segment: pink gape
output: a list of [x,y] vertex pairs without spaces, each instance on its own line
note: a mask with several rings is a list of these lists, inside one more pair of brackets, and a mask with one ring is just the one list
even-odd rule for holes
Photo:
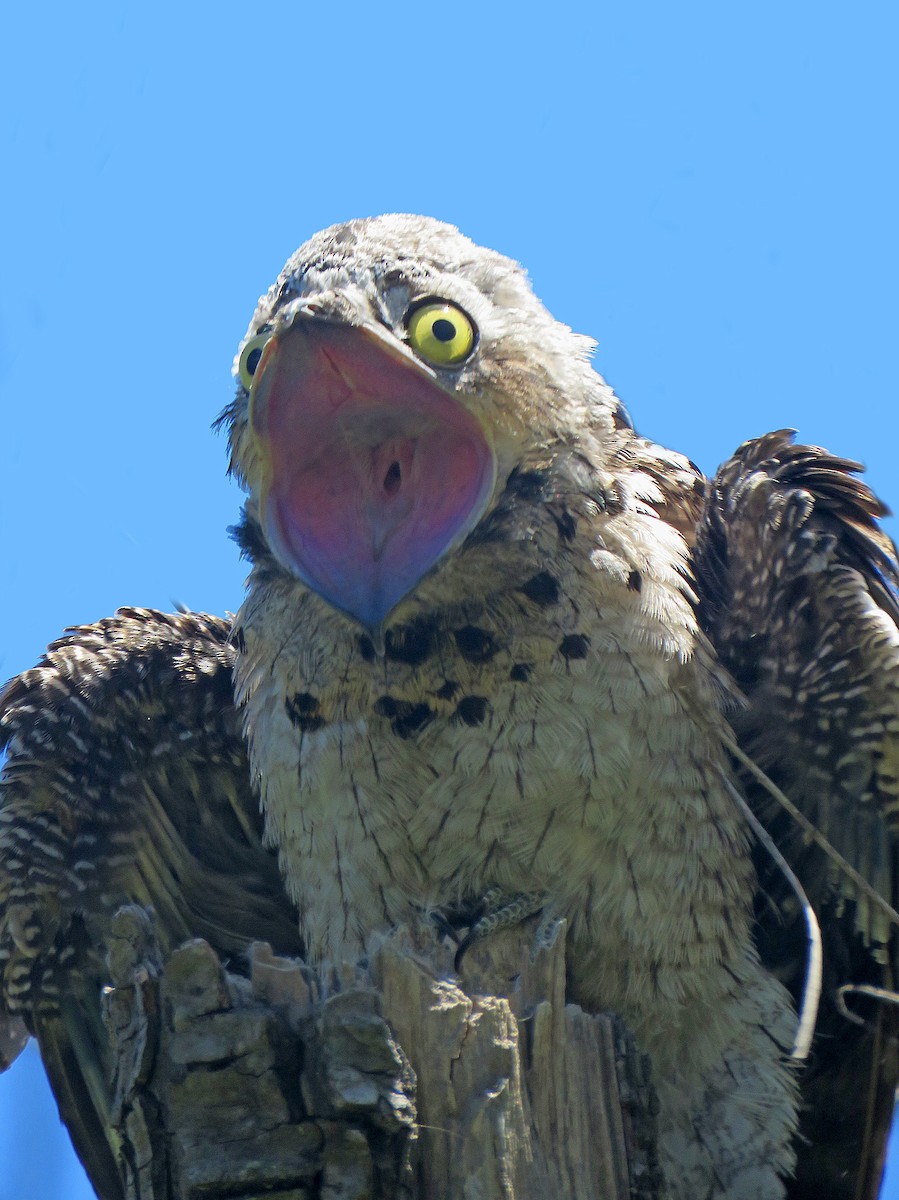
[[262,517],[268,539],[281,563],[329,601],[374,629],[449,548],[467,534],[483,513],[494,487],[494,456],[478,421],[415,363],[388,349],[373,332],[319,321],[300,320],[266,349],[253,386],[252,425],[270,462],[270,485],[264,497]]

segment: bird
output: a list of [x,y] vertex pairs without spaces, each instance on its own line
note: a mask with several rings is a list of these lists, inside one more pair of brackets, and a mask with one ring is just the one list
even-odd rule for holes
[[[364,958],[384,933],[489,895],[534,897],[546,920],[565,921],[570,999],[588,1010],[620,1012],[651,1061],[659,1100],[659,1148],[668,1196],[732,1199],[819,1196],[875,1196],[897,1071],[890,1010],[874,1001],[861,1029],[842,1015],[834,989],[843,982],[891,986],[896,932],[870,897],[893,899],[899,730],[896,552],[877,523],[886,511],[857,478],[858,466],[778,432],[745,443],[710,481],[686,457],[639,434],[623,404],[589,362],[593,343],[554,319],[535,296],[521,266],[432,218],[396,214],[336,224],[303,244],[259,303],[234,361],[235,395],[217,422],[229,435],[230,469],[248,495],[234,538],[251,565],[246,598],[233,620],[132,610],[68,633],[0,695],[0,725],[9,755],[0,782],[0,994],[6,1021],[59,1030],[61,984],[74,959],[93,987],[103,974],[96,953],[117,903],[149,903],[161,914],[166,946],[197,933],[226,953],[261,935],[328,974]],[[741,795],[768,824],[823,915],[828,987],[812,1063],[803,1076],[789,1060],[805,963],[799,913],[755,845]],[[781,786],[860,874],[854,882],[817,843],[810,847],[771,798]],[[219,855],[209,834],[223,821],[239,853]]]

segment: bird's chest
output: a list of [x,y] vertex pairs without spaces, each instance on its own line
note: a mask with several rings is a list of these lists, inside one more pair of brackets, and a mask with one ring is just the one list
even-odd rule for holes
[[691,805],[699,787],[674,780],[676,769],[698,754],[705,734],[695,727],[674,681],[677,660],[644,634],[629,636],[625,622],[568,621],[562,626],[520,619],[514,623],[505,615],[440,631],[412,625],[378,656],[364,643],[290,679],[270,677],[251,696],[250,739],[254,765],[259,775],[269,838],[279,846],[282,868],[303,914],[306,938],[316,957],[332,958],[363,952],[367,933],[410,919],[416,911],[483,894],[490,887],[542,893],[576,923],[595,922],[634,906],[634,888],[667,904],[670,881],[647,850],[658,843],[668,856],[683,851],[683,804]]

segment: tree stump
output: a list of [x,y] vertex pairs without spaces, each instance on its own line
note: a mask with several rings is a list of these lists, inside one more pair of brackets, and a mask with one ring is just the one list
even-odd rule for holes
[[425,929],[398,932],[376,947],[367,970],[353,969],[325,989],[301,961],[276,957],[265,943],[251,947],[249,979],[230,972],[204,940],[188,941],[161,964],[146,911],[129,905],[116,915],[104,1019],[116,1053],[112,1109],[127,1200],[485,1200],[651,1200],[660,1195],[655,1143],[655,1102],[646,1061],[617,1016],[588,1014],[564,1001],[564,929],[552,945],[533,952],[533,924],[499,932],[468,950],[459,976],[453,971],[453,948]]

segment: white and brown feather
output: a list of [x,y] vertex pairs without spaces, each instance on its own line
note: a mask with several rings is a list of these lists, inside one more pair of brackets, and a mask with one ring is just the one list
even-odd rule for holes
[[40,664],[10,682],[0,694],[0,740],[7,752],[0,787],[0,1025],[20,1020],[36,1035],[64,1121],[99,1193],[109,1200],[122,1194],[109,1108],[112,1075],[108,1039],[101,1020],[101,989],[110,981],[105,956],[113,913],[127,902],[152,907],[161,948],[168,953],[188,937],[204,936],[239,970],[242,952],[258,937],[292,953],[300,949],[295,916],[284,893],[273,856],[263,849],[259,816],[232,699],[230,623],[214,617],[124,609],[111,618],[72,630],[51,645]]
[[[891,906],[897,904],[899,783],[899,571],[895,547],[876,522],[887,510],[856,476],[861,465],[795,442],[786,430],[746,443],[716,474],[700,529],[696,557],[701,619],[718,652],[744,692],[747,703],[731,718],[744,748],[862,876]],[[877,1197],[899,1072],[899,1024],[895,1008],[852,998],[849,1003],[867,1019],[864,1029],[849,1023],[836,1008],[836,990],[847,983],[896,988],[897,931],[820,848],[815,846],[749,777],[743,782],[759,813],[798,874],[821,919],[825,948],[825,987],[812,1059],[803,1077],[802,1151],[789,1194],[799,1200]],[[776,876],[760,858],[764,894],[778,898],[777,912],[763,895],[758,906],[760,943],[765,959],[798,996],[804,976],[805,941],[801,918]]]

